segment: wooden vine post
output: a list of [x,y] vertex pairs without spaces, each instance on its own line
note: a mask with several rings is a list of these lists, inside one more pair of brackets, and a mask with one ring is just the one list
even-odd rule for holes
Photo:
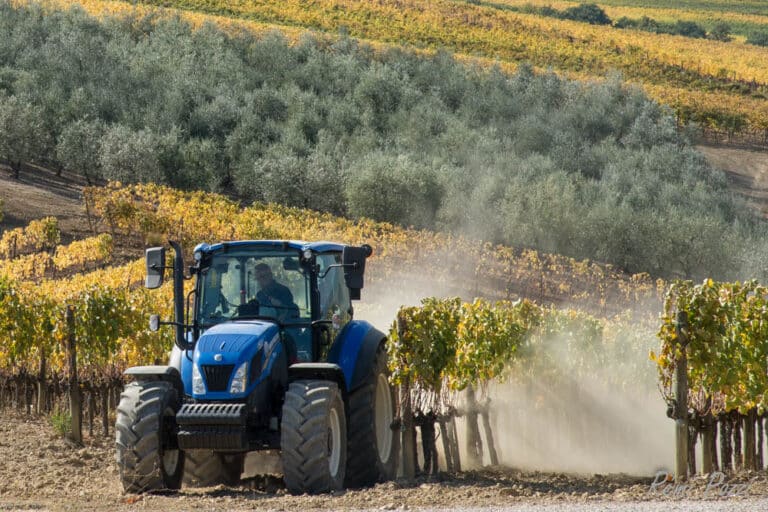
[[101,395],[101,409],[102,429],[102,433],[106,438],[109,434],[109,426],[110,428],[109,413],[110,409],[108,401],[109,389],[108,385],[105,384],[99,388]]
[[490,421],[490,398],[488,398],[482,408],[481,415],[487,445],[491,464],[495,466],[499,464],[498,454],[496,449],[491,426]]
[[733,451],[734,463],[734,470],[739,471],[743,469],[743,461],[744,463],[742,444],[742,417],[738,410],[733,410],[730,414],[732,425]]
[[725,472],[729,471],[733,468],[732,463],[732,451],[731,438],[732,430],[729,415],[725,413],[721,413],[719,416],[720,432],[720,442],[721,452],[720,467],[721,471]]
[[[702,434],[702,473],[709,474],[713,472],[713,458],[715,451],[715,420],[711,413],[707,413],[702,420],[701,430]],[[711,409],[711,397],[707,399],[707,410]]]
[[75,443],[82,444],[82,411],[77,372],[77,359],[74,310],[70,305],[66,310],[65,316],[67,328],[67,354],[69,365],[69,373],[68,377],[72,435]]
[[458,436],[456,424],[455,415],[452,415],[449,421],[448,426],[448,432],[450,437],[449,442],[452,449],[452,457],[454,465],[454,470],[458,472],[462,471],[460,452],[459,449]]
[[757,469],[756,458],[756,443],[755,436],[757,415],[755,409],[750,409],[744,419],[744,468],[751,471]]
[[447,471],[451,473],[456,471],[452,453],[452,447],[450,443],[450,435],[448,432],[448,428],[446,420],[443,415],[438,415],[437,421],[439,426],[442,443],[443,451],[445,458]]
[[47,368],[45,350],[44,347],[41,351],[40,364],[39,368],[37,396],[37,403],[36,407],[38,415],[44,414],[46,406],[47,376]]
[[415,443],[416,439],[414,425],[412,406],[410,396],[410,387],[407,376],[400,387],[401,420],[400,433],[401,431],[402,463],[403,479],[408,483],[415,483],[416,469],[416,458]]
[[[415,466],[416,459],[415,446],[415,433],[410,388],[410,380],[409,376],[405,376],[399,387],[400,422],[401,446],[401,463],[402,475],[405,482],[410,483],[415,482],[416,467]],[[407,326],[403,318],[398,314],[397,321],[398,336],[403,340]]]
[[677,337],[679,348],[679,354],[676,361],[675,370],[675,422],[676,454],[675,477],[677,482],[686,480],[688,475],[688,455],[689,443],[688,436],[689,432],[688,425],[688,389],[686,348],[688,343],[688,321],[686,312],[680,311],[677,315]]
[[472,467],[477,467],[482,465],[483,453],[482,441],[480,435],[478,421],[478,415],[479,411],[473,386],[469,385],[465,391],[466,401],[466,411],[465,415],[467,422],[467,429],[466,450],[468,458],[468,464]]
[[763,419],[762,415],[757,414],[757,453],[755,454],[757,467],[756,469],[761,471],[765,466],[763,463]]

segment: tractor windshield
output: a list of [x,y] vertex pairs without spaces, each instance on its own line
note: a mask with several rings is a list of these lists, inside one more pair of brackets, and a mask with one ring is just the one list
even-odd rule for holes
[[270,319],[283,324],[296,324],[311,320],[309,275],[300,264],[299,254],[295,251],[257,250],[251,249],[231,249],[226,252],[214,253],[201,270],[200,276],[197,318],[203,328],[228,320],[261,318]]

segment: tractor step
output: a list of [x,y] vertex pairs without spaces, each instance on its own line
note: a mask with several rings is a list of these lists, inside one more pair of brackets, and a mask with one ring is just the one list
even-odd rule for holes
[[176,423],[179,429],[177,438],[179,448],[184,450],[195,449],[226,450],[248,450],[249,443],[246,426],[247,422],[247,409],[246,404],[223,403],[195,403],[193,404],[184,404],[176,415]]

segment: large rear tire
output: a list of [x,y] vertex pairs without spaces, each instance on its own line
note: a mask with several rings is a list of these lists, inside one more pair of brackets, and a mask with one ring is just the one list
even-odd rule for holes
[[369,486],[378,482],[390,480],[396,476],[397,456],[399,449],[399,439],[392,427],[394,416],[394,393],[388,381],[387,354],[383,342],[378,348],[373,366],[363,385],[349,395],[349,421],[347,453],[347,475],[345,486],[352,488]]
[[125,491],[135,493],[164,490],[176,490],[180,489],[184,463],[184,453],[177,449],[167,449],[169,432],[168,425],[180,407],[179,399],[175,389],[169,382],[153,381],[151,382],[132,382],[125,386],[117,411],[116,428],[116,442],[117,460],[120,477]]
[[314,494],[343,489],[345,475],[347,439],[346,418],[342,397],[337,384],[329,381],[314,381],[302,380],[291,383],[285,397],[282,413],[281,440],[281,456],[286,487],[293,494]]
[[207,487],[222,484],[228,486],[238,485],[243,471],[244,459],[244,454],[226,454],[214,452],[210,450],[187,450],[185,454],[185,464],[183,482],[186,486]]

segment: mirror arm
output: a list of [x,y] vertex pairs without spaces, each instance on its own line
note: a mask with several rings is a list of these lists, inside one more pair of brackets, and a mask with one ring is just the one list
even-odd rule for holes
[[350,268],[355,269],[359,266],[357,262],[350,264],[334,264],[330,265],[320,274],[317,276],[321,279],[325,277],[332,268]]
[[192,326],[173,321],[159,321],[158,324],[160,326],[169,326],[167,325],[174,326],[180,326],[186,328],[192,327]]
[[195,327],[192,325],[185,324],[174,321],[158,321],[158,326],[175,326],[184,328],[189,329]]

